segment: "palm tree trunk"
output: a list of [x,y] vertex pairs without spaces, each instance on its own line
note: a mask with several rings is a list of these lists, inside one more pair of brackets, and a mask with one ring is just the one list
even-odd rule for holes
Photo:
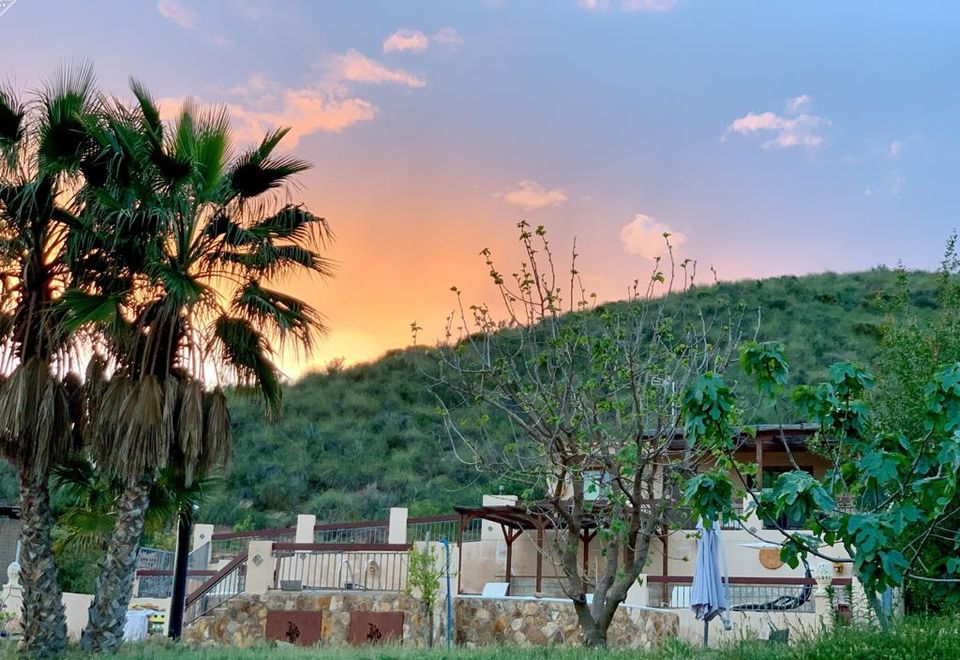
[[89,610],[89,619],[81,638],[81,645],[87,652],[114,653],[122,643],[125,620],[131,597],[135,569],[148,505],[152,479],[146,476],[124,489],[118,506],[117,517],[113,536],[108,543],[105,559],[96,583],[96,592]]
[[23,605],[22,620],[24,633],[20,651],[28,657],[47,658],[62,655],[67,645],[66,617],[54,557],[52,540],[50,532],[54,523],[51,509],[46,477],[38,477],[29,470],[21,471],[20,495],[21,536],[20,565]]

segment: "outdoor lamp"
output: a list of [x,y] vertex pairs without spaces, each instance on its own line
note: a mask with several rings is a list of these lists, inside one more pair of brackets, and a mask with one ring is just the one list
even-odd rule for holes
[[814,568],[812,572],[814,578],[818,586],[817,595],[827,595],[827,589],[832,582],[834,571],[833,566],[829,563],[825,561],[820,561]]

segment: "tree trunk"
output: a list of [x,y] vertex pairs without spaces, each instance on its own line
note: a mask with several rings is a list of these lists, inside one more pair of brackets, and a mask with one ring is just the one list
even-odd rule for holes
[[607,644],[607,629],[599,626],[591,611],[584,597],[583,599],[573,599],[574,608],[577,615],[582,641],[584,646],[590,648],[606,648]]
[[114,653],[122,643],[126,615],[131,597],[134,575],[149,498],[152,479],[145,476],[136,483],[125,488],[119,502],[114,534],[108,544],[103,566],[97,580],[94,599],[89,609],[89,619],[81,638],[81,645],[87,652]]
[[23,603],[22,619],[24,636],[21,645],[21,651],[25,656],[43,658],[60,656],[65,651],[67,640],[66,616],[54,558],[51,531],[54,523],[50,508],[49,493],[46,477],[38,477],[25,470],[21,475],[20,491],[21,545],[19,561]]
[[434,609],[432,605],[427,613],[428,625],[427,644],[427,648],[433,649],[434,643]]

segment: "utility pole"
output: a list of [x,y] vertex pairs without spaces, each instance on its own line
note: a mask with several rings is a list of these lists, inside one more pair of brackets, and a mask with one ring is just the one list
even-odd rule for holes
[[193,517],[192,512],[182,511],[178,512],[178,528],[170,611],[168,626],[168,636],[173,639],[179,639],[182,632],[188,572]]

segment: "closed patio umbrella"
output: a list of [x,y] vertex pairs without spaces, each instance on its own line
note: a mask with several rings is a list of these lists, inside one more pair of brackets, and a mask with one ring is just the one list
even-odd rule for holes
[[721,576],[719,553],[719,536],[715,524],[707,529],[700,524],[701,535],[698,544],[697,557],[690,598],[690,606],[697,619],[704,621],[704,647],[708,641],[709,621],[728,608],[726,589]]

